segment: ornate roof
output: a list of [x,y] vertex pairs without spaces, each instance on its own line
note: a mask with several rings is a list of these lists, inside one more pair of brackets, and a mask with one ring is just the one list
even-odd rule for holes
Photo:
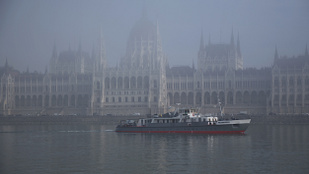
[[278,66],[280,68],[301,68],[306,65],[304,64],[309,64],[309,56],[302,55],[302,56],[295,57],[289,58],[285,56],[286,57],[280,57],[282,58],[275,59],[274,64],[274,66]]
[[148,20],[148,18],[143,16],[133,27],[130,33],[130,35],[128,41],[128,42],[132,41],[133,43],[135,39],[140,40],[141,38],[146,39],[148,38],[152,40],[154,39],[156,31],[156,28],[151,21]]
[[167,69],[166,74],[168,76],[193,76],[193,75],[195,71],[196,70],[188,66],[177,66],[179,67],[175,67],[169,68]]
[[228,57],[229,52],[231,49],[231,45],[229,44],[210,44],[205,47],[206,53],[206,57],[208,57],[215,58],[215,57],[219,58],[224,57]]

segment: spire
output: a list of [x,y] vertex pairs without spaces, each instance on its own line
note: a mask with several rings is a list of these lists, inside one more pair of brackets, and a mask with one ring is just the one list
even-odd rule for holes
[[[159,27],[158,20],[156,20],[156,31],[157,37],[159,37]],[[157,39],[158,39],[159,38],[157,38]]]
[[56,58],[57,57],[56,44],[54,43],[52,55],[53,58]]
[[158,20],[156,20],[156,43],[157,41],[156,45],[157,49],[160,49],[157,51],[161,51],[161,39],[160,35],[159,28]]
[[275,49],[275,53],[274,60],[277,61],[279,59],[277,47],[276,45]]
[[203,29],[201,32],[200,45],[200,50],[201,52],[204,48],[204,42],[203,33]]
[[[199,59],[204,57],[205,53],[204,39],[203,34],[203,30],[201,30],[200,46],[198,53],[198,55]],[[193,62],[191,63],[193,64]],[[193,67],[193,65],[191,66]]]
[[240,57],[241,55],[240,46],[239,33],[238,31],[237,42],[237,52]]
[[194,71],[195,68],[194,59],[192,57],[192,68]]
[[308,56],[308,50],[307,45],[306,43],[305,56]]
[[95,59],[95,47],[93,42],[92,46],[92,50],[91,57],[93,59]]
[[209,34],[208,45],[212,44],[211,43],[211,37],[209,32]]
[[233,29],[232,27],[231,40],[231,45],[234,46],[234,38]]
[[7,75],[9,72],[9,67],[8,62],[6,57],[6,59],[4,69],[4,71]]
[[78,52],[81,53],[81,48],[82,50],[81,46],[82,48],[81,44],[81,40],[80,38],[79,43]]
[[103,29],[101,25],[100,29],[100,33],[99,46],[99,69],[103,68],[107,65],[106,56],[105,47],[103,33]]
[[6,57],[5,65],[5,69],[9,68],[8,67],[8,62]]

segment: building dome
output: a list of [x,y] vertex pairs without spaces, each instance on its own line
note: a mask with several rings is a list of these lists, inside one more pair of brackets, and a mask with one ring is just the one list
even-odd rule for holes
[[134,40],[139,40],[144,39],[142,40],[154,39],[154,37],[156,32],[156,28],[154,24],[150,21],[149,22],[148,18],[143,16],[133,27],[130,33],[129,39],[128,42],[134,42]]
[[158,63],[157,60],[161,59],[162,55],[161,54],[162,50],[161,46],[161,42],[158,30],[158,26],[153,24],[144,14],[140,20],[136,22],[131,31],[127,43],[126,52],[126,56],[122,59],[120,65],[123,67],[138,68],[142,68],[157,67]]

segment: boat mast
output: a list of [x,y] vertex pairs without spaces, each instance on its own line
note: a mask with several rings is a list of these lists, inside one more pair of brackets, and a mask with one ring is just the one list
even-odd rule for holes
[[176,103],[177,106],[174,112],[174,116],[178,111],[179,114],[179,106],[182,104],[180,103]]
[[222,104],[219,97],[218,98],[218,103],[220,111],[220,116],[223,117],[222,105],[220,104]]

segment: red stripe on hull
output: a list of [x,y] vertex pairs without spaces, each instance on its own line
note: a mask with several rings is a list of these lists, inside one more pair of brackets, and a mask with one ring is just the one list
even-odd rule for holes
[[245,131],[243,130],[239,131],[115,131],[118,132],[137,133],[185,133],[189,134],[187,133],[198,134],[244,134]]

